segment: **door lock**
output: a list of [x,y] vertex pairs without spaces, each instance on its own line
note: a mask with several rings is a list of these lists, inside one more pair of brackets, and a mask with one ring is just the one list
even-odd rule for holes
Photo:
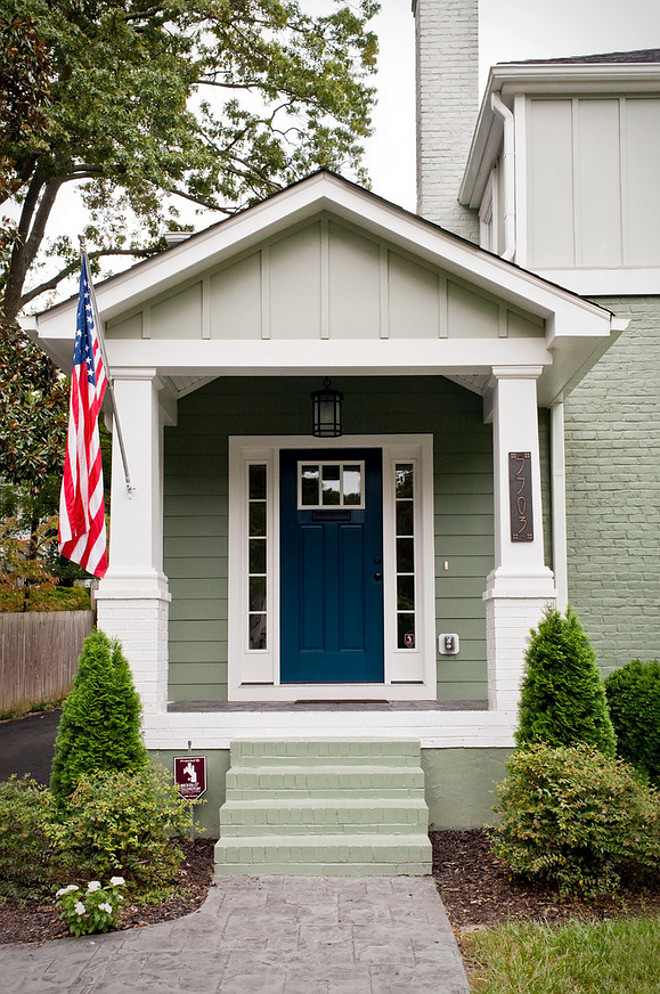
[[381,581],[382,579],[382,574],[378,572],[374,573],[373,577],[375,581]]

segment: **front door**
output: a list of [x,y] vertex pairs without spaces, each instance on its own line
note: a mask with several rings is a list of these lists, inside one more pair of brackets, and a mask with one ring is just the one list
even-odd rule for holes
[[281,574],[281,683],[380,683],[384,682],[382,565],[383,545],[382,508],[382,454],[380,449],[282,450],[280,454]]

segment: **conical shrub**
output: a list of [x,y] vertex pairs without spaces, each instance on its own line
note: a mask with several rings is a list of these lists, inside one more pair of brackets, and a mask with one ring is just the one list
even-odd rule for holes
[[51,779],[51,789],[59,809],[63,809],[81,777],[100,771],[135,771],[146,765],[148,758],[140,733],[141,704],[133,683],[129,667],[118,642],[112,642],[102,631],[96,630],[85,640],[72,690],[64,704],[56,740]]
[[540,741],[554,747],[585,743],[594,747],[606,756],[614,757],[616,748],[616,739],[608,708],[603,681],[597,666],[595,653],[573,610],[569,607],[564,618],[557,610],[548,607],[536,631],[532,631],[532,637],[526,655],[526,669],[522,686],[519,713],[519,726],[516,738],[519,747]]

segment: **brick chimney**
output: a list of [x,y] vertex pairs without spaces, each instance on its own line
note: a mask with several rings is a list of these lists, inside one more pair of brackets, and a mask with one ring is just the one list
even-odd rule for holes
[[479,0],[413,0],[416,36],[417,194],[417,211],[423,216],[475,242],[479,241],[479,226],[477,214],[458,203],[458,194],[478,112],[478,24]]

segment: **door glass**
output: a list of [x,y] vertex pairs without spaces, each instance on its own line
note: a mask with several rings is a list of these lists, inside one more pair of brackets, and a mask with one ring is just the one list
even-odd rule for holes
[[364,508],[363,482],[364,478],[364,462],[344,463],[338,461],[315,464],[298,462],[298,481],[299,509],[345,506],[359,508]]
[[251,464],[248,468],[248,561],[249,565],[248,580],[248,645],[250,650],[265,650],[267,646],[267,541],[267,464]]
[[396,538],[396,580],[397,602],[397,649],[415,649],[415,570],[414,547],[414,464],[410,463],[395,464],[395,516]]

